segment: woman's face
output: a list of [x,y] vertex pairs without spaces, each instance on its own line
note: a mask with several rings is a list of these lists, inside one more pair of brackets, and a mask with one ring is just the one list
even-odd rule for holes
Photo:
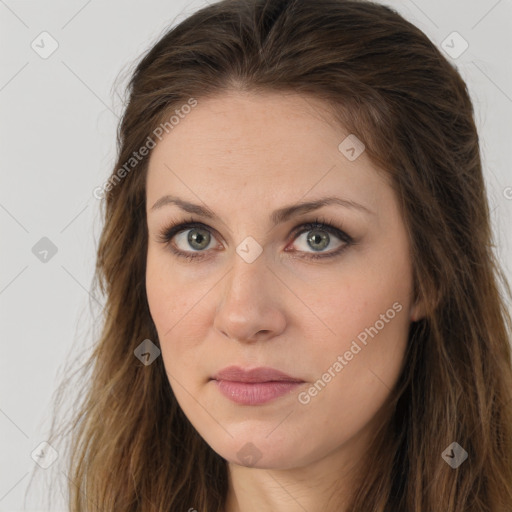
[[[325,459],[337,464],[363,449],[371,433],[369,428],[398,378],[404,357],[410,321],[418,318],[418,308],[412,302],[412,272],[407,235],[393,191],[387,181],[349,135],[327,119],[324,103],[298,95],[232,93],[202,100],[163,137],[150,156],[147,184],[147,220],[149,234],[146,281],[150,311],[156,326],[168,379],[180,406],[199,433],[216,452],[234,464],[264,468],[298,468]],[[272,372],[252,373],[253,383],[234,373],[219,377],[220,370],[233,366],[248,369],[265,367],[284,372],[296,382],[282,381]],[[180,228],[167,245],[161,239],[170,223],[198,223]],[[326,198],[337,198],[319,207],[296,207]],[[329,227],[306,226],[318,220]]]

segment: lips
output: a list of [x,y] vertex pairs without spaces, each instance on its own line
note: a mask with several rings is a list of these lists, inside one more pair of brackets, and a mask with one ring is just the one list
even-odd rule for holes
[[230,366],[220,371],[212,377],[211,381],[223,395],[236,404],[248,406],[256,406],[266,404],[286,395],[295,390],[304,382],[303,380],[289,375],[281,371],[267,367],[262,367],[251,369],[246,369],[236,366]]
[[302,379],[291,376],[281,371],[268,367],[260,367],[252,369],[245,369],[238,366],[229,366],[216,373],[212,378],[213,380],[249,383],[280,382],[289,382],[300,383],[304,382]]

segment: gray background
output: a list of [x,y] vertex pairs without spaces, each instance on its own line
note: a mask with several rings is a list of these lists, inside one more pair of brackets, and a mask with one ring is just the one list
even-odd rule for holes
[[[2,183],[0,190],[0,220],[2,247],[0,269],[1,350],[0,367],[0,512],[23,510],[23,496],[32,471],[36,466],[30,454],[45,438],[50,417],[50,403],[65,362],[80,349],[87,351],[92,339],[87,329],[98,327],[89,305],[101,307],[101,299],[89,295],[97,243],[100,231],[99,202],[91,192],[106,180],[115,162],[115,136],[126,75],[136,58],[158,39],[167,26],[179,22],[206,2],[176,1],[56,1],[0,0],[0,34],[2,63],[0,70],[0,164]],[[512,158],[511,154],[512,72],[510,53],[512,46],[512,0],[452,1],[407,0],[388,3],[427,34],[441,49],[446,38],[456,30],[470,45],[457,59],[450,57],[469,86],[475,108],[496,239],[496,250],[508,276],[512,280]],[[55,256],[50,251],[44,263],[34,253],[46,236],[57,249]],[[52,38],[59,44],[55,52],[44,59],[40,54],[51,50]],[[41,504],[29,502],[28,510],[45,510]],[[447,39],[456,51],[461,43]],[[125,76],[112,88],[121,70]]]

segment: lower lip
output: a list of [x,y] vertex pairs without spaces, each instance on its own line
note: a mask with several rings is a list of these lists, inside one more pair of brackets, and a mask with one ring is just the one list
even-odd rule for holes
[[218,381],[214,380],[221,393],[234,402],[239,404],[248,405],[256,405],[265,403],[284,395],[294,390],[303,383],[299,382],[277,381],[268,382],[254,383],[237,382],[222,380]]

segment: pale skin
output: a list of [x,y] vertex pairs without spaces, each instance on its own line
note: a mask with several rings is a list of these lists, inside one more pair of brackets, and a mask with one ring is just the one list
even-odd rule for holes
[[[172,389],[185,414],[210,447],[228,461],[230,483],[225,512],[276,512],[333,510],[327,499],[334,489],[340,494],[340,505],[351,494],[354,463],[360,460],[376,426],[377,415],[398,378],[403,362],[410,323],[424,315],[421,305],[412,301],[413,282],[409,240],[395,195],[384,174],[374,167],[364,151],[354,162],[347,159],[337,146],[349,134],[329,118],[327,107],[317,99],[292,94],[230,92],[203,100],[158,143],[150,158],[147,183],[148,242],[146,284],[150,310],[157,329],[164,363]],[[304,381],[296,390],[261,405],[239,405],[222,395],[210,378],[215,372],[229,365],[276,368]],[[274,226],[270,216],[276,209],[333,195],[361,206],[330,204],[311,212],[297,214]],[[192,219],[204,227],[186,228],[169,242],[180,251],[205,257],[190,261],[176,255],[158,238],[171,221],[188,222]],[[349,360],[343,356],[360,333],[374,325],[395,304],[402,306],[357,353]],[[151,209],[161,197],[168,194],[211,209],[216,218],[185,212],[173,203]],[[351,245],[325,229],[304,231],[294,229],[318,219],[339,228],[356,242]],[[246,238],[252,236],[263,252],[250,264],[235,251]],[[242,461],[236,454],[249,442],[258,449],[251,465]],[[331,368],[330,381],[314,397],[307,392]],[[186,238],[190,233],[211,237],[202,245],[190,245]],[[344,245],[344,251],[330,258],[306,259],[311,255],[333,254]],[[340,354],[346,363],[340,372],[331,369]],[[307,404],[297,400],[300,392],[311,397]],[[318,243],[307,238],[316,234]]]

